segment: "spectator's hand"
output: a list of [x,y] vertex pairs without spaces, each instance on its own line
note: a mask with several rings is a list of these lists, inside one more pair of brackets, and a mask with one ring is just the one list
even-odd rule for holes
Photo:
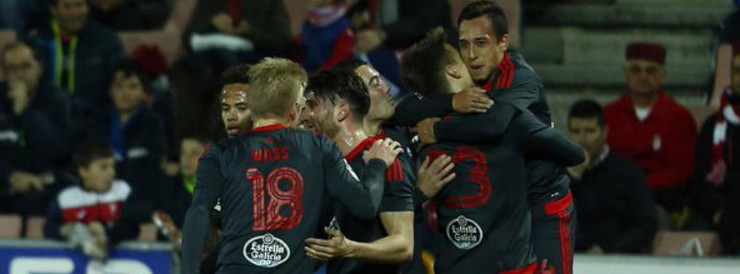
[[429,157],[426,157],[419,169],[416,183],[419,190],[427,197],[433,197],[445,186],[453,179],[455,178],[455,173],[450,171],[454,168],[454,164],[449,156],[445,155],[441,155],[431,163]]
[[475,87],[469,87],[460,92],[453,95],[452,106],[454,111],[460,113],[484,113],[495,103],[486,94],[485,90]]
[[8,178],[8,181],[10,185],[10,193],[24,193],[33,190],[39,191],[44,189],[44,182],[41,177],[37,176],[33,174],[20,171],[13,171]]
[[235,30],[234,29],[233,19],[227,13],[223,12],[217,14],[213,17],[211,22],[214,27],[220,32],[228,34],[233,34]]
[[123,4],[123,0],[96,0],[97,4],[100,9],[105,12],[109,12],[117,9]]
[[16,116],[20,116],[29,106],[31,102],[30,92],[27,86],[24,82],[20,81],[9,81],[9,89],[7,93],[8,99],[12,102],[13,112]]
[[169,162],[165,160],[163,160],[161,166],[161,168],[164,172],[166,176],[171,177],[176,177],[178,174],[180,170],[179,164],[175,162]]
[[243,20],[242,20],[233,28],[234,31],[233,35],[238,35],[240,36],[245,35],[249,32],[250,28],[250,27],[247,21]]
[[356,42],[355,47],[357,51],[362,52],[368,52],[380,47],[383,43],[386,37],[386,35],[384,31],[377,29],[365,29],[363,30],[359,30],[356,35]]
[[387,167],[391,166],[397,157],[402,151],[401,145],[389,138],[382,140],[377,140],[370,149],[363,154],[363,159],[365,163],[369,162],[372,159],[379,159],[383,161]]
[[437,141],[434,130],[434,126],[436,122],[441,120],[440,118],[434,117],[432,118],[427,118],[417,123],[416,128],[421,143],[426,145],[436,143]]
[[353,247],[353,242],[345,237],[341,231],[329,228],[325,228],[326,233],[330,236],[329,240],[318,239],[316,238],[309,238],[305,240],[306,245],[305,249],[307,256],[319,261],[327,261],[331,259],[345,257],[352,253]]

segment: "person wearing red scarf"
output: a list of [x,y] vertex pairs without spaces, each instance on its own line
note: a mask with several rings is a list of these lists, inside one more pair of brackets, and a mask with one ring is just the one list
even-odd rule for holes
[[629,89],[617,100],[605,106],[605,116],[609,131],[607,142],[613,150],[637,163],[645,172],[647,184],[656,203],[670,212],[681,208],[683,188],[693,173],[694,144],[697,131],[696,123],[687,109],[679,105],[662,89],[661,85],[665,77],[664,65],[666,53],[662,45],[647,43],[632,43],[627,47],[626,54],[627,63],[623,72]]
[[702,126],[696,145],[695,175],[690,185],[692,208],[707,220],[713,228],[718,228],[723,252],[727,254],[740,254],[740,202],[737,198],[740,193],[740,174],[739,169],[735,163],[740,154],[737,144],[740,140],[740,44],[736,43],[733,47],[733,52],[731,86],[724,91],[721,98],[721,105],[718,111],[707,119]]

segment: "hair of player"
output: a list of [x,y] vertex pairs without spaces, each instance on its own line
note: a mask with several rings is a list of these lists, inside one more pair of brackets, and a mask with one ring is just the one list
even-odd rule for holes
[[359,59],[353,58],[352,59],[348,59],[341,62],[334,66],[332,69],[341,70],[345,70],[354,71],[361,66],[369,64]]
[[589,99],[584,99],[576,102],[571,108],[569,112],[569,121],[574,118],[585,119],[596,119],[598,126],[604,128],[605,124],[604,112],[600,104],[593,100]]
[[507,19],[503,10],[498,4],[490,0],[482,0],[480,1],[472,2],[464,7],[457,20],[458,28],[463,21],[475,19],[481,16],[487,16],[492,27],[497,41],[501,41],[503,35],[508,34],[508,24]]
[[368,113],[371,103],[367,87],[362,79],[352,70],[329,69],[318,73],[312,76],[309,80],[307,91],[312,92],[315,97],[326,102],[330,102],[334,105],[338,104],[340,100],[346,102],[349,106],[353,116],[356,122],[361,122]]
[[74,151],[73,158],[73,164],[76,169],[81,168],[85,168],[95,161],[100,159],[111,158],[115,156],[113,150],[109,144],[105,142],[98,139],[92,138],[88,138],[79,143],[76,147]]
[[116,75],[120,73],[126,78],[132,77],[136,77],[140,82],[144,90],[148,90],[149,80],[141,66],[137,61],[131,58],[127,58],[120,61],[114,66],[113,73],[111,79],[114,79]]
[[451,51],[445,46],[447,45],[446,35],[442,28],[438,27],[428,32],[424,38],[410,47],[402,56],[400,64],[401,77],[404,84],[411,89],[416,92],[423,95],[442,94],[448,91],[448,85],[445,74],[445,67],[453,62],[454,58]]
[[293,104],[300,98],[302,89],[307,81],[307,75],[301,66],[289,60],[281,58],[274,58],[268,57],[251,67],[248,72],[248,76],[250,80],[250,92],[247,93],[247,100],[250,104],[253,118],[259,119],[264,118],[287,118]]
[[249,64],[240,64],[229,67],[222,72],[220,76],[221,85],[240,84],[245,84],[245,85],[249,84],[249,70],[252,66]]
[[0,49],[0,65],[5,66],[5,62],[6,62],[5,58],[7,53],[17,49],[26,48],[32,52],[34,59],[37,59],[37,56],[35,50],[26,43],[24,42],[19,41],[16,41],[9,43],[4,46]]

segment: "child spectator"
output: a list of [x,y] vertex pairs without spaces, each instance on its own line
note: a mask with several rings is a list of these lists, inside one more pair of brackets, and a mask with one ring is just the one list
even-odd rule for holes
[[107,248],[123,240],[135,238],[138,233],[138,226],[133,222],[128,221],[128,214],[124,213],[124,207],[129,206],[128,201],[132,191],[131,187],[124,181],[115,179],[116,173],[113,149],[101,142],[89,141],[82,144],[76,151],[74,157],[74,165],[80,184],[66,188],[60,193],[50,207],[44,229],[45,237],[55,239],[68,240],[77,245],[81,245],[85,254],[97,259],[103,259],[107,257]]

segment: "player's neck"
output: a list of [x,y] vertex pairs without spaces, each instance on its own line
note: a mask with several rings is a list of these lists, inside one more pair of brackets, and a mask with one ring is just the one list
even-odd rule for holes
[[448,82],[449,90],[454,92],[458,92],[475,85],[470,83],[466,83],[466,81],[460,80],[453,80],[449,78],[448,77]]
[[370,120],[366,118],[364,122],[364,127],[365,133],[369,136],[377,136],[380,132],[382,127],[383,121],[381,120]]
[[357,123],[344,123],[335,138],[333,139],[344,156],[348,154],[363,141],[368,138],[363,127]]
[[288,126],[288,121],[287,119],[275,118],[266,118],[264,119],[255,119],[253,122],[253,128],[257,128],[275,125],[278,124]]

